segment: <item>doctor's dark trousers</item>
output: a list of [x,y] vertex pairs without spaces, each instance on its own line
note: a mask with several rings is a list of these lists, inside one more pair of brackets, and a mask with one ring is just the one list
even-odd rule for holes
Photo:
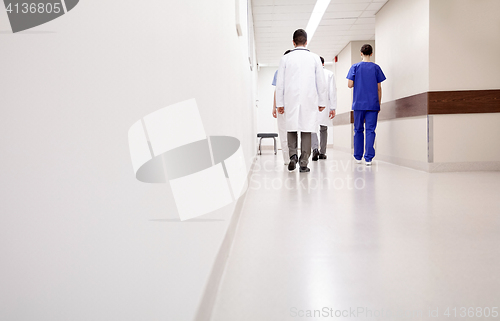
[[[311,153],[311,132],[301,132],[301,154],[299,158],[299,163],[301,167],[307,167],[309,157]],[[287,137],[290,157],[297,155],[298,143],[298,132],[287,132]]]
[[[354,159],[361,160],[364,153],[364,157],[366,161],[371,161],[375,154],[374,144],[376,133],[375,135],[375,131],[377,124],[378,115],[378,111],[364,110],[353,110],[354,116]],[[364,149],[364,126],[366,123],[366,144]]]

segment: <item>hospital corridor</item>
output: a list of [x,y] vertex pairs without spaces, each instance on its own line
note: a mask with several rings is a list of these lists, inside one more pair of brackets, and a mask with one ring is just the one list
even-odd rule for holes
[[[439,309],[441,318],[447,309],[460,308],[467,302],[481,302],[495,306],[498,296],[498,233],[500,227],[498,217],[500,204],[496,196],[500,188],[500,173],[443,173],[431,174],[382,162],[370,167],[356,164],[349,153],[328,150],[335,160],[314,163],[309,176],[288,172],[274,156],[269,154],[259,157],[242,211],[240,221],[221,284],[212,320],[292,320],[296,319],[315,320],[334,318],[336,313],[349,312],[348,317],[355,318],[377,319],[372,313],[379,313],[379,319],[401,320],[430,319],[428,312]],[[312,317],[307,317],[308,310]]]
[[369,321],[500,320],[500,0],[154,0],[141,2],[117,0],[5,0],[0,7],[0,236],[0,321],[226,321],[365,320]]

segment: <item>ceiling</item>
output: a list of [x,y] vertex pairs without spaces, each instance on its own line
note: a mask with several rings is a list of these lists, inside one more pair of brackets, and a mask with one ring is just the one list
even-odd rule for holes
[[[293,32],[297,29],[301,28],[305,29],[315,4],[317,0],[252,0],[252,5],[255,34],[257,61],[261,66],[277,66],[281,57],[286,50],[293,48],[292,39]],[[331,61],[351,41],[371,40],[375,39],[375,13],[389,0],[331,0],[329,5],[308,47],[312,51],[325,58],[326,62]]]

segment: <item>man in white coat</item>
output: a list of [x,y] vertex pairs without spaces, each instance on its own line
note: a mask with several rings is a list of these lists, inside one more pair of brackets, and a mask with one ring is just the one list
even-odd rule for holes
[[[326,153],[328,130],[328,126],[332,124],[330,120],[334,118],[336,113],[337,98],[336,91],[336,85],[334,75],[332,71],[324,69],[325,79],[327,84],[328,93],[327,108],[324,112],[320,112],[318,119],[320,136],[320,140],[318,143],[318,135],[316,132],[312,134],[311,138],[312,142],[313,155],[312,160],[316,161],[319,159],[327,159]],[[324,68],[324,58],[320,57],[323,67]]]
[[[277,76],[276,91],[276,105],[280,114],[284,113],[286,108],[286,118],[287,136],[290,158],[290,162],[287,168],[291,171],[296,168],[296,163],[300,161],[300,172],[309,172],[308,163],[308,159],[311,153],[311,132],[316,132],[318,123],[318,113],[325,109],[327,101],[327,90],[323,68],[319,56],[310,52],[306,49],[307,41],[307,33],[302,29],[297,29],[293,35],[293,44],[295,48],[288,54],[281,58]],[[298,132],[301,132],[301,154],[299,159],[297,155],[298,139]]]

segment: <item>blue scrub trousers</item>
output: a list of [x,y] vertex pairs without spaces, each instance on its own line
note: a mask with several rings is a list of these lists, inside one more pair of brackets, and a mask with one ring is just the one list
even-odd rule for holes
[[[378,111],[366,110],[353,110],[354,116],[354,159],[361,160],[364,155],[366,161],[371,161],[375,154],[374,144],[376,133],[375,135],[375,131],[377,124],[378,115]],[[364,124],[366,124],[366,144],[365,148],[366,152],[364,153]]]

